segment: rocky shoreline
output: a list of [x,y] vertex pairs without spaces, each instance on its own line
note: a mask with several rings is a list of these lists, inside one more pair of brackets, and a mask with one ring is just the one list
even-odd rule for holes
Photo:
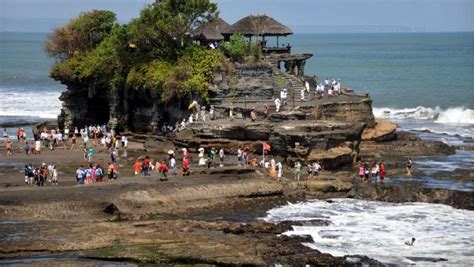
[[[302,244],[311,241],[310,237],[289,237],[279,234],[302,222],[286,222],[276,225],[265,223],[260,220],[269,209],[291,202],[345,197],[390,202],[421,202],[447,204],[457,208],[474,210],[474,193],[440,189],[426,189],[415,186],[377,185],[359,185],[350,172],[324,172],[316,179],[297,182],[285,179],[282,183],[269,178],[263,170],[228,167],[220,169],[197,169],[192,176],[171,178],[169,182],[159,182],[156,177],[148,178],[125,177],[116,183],[95,184],[88,186],[69,186],[38,188],[10,187],[1,189],[0,200],[0,258],[11,259],[58,253],[71,253],[81,258],[132,263],[150,263],[170,265],[179,264],[239,265],[251,265],[266,266],[278,263],[299,266],[306,264],[339,266],[370,265],[381,265],[381,263],[363,256],[348,255],[344,257],[336,257],[310,249]],[[327,225],[329,221],[318,220],[305,223],[311,225]]]

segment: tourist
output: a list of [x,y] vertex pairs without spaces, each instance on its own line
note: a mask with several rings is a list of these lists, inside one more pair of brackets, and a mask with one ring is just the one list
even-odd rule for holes
[[76,150],[77,149],[76,145],[76,141],[77,139],[76,135],[73,135],[71,139],[71,145],[70,149],[72,150]]
[[[209,156],[208,154],[209,158],[212,160],[211,164],[212,162],[212,167],[216,161],[217,150],[213,147],[209,152]],[[208,163],[208,168],[209,166],[209,161]]]
[[280,99],[276,98],[274,101],[276,109],[276,112],[279,112],[280,110],[280,106],[281,102]]
[[359,179],[360,177],[360,182],[361,184],[364,180],[365,173],[365,169],[363,165],[361,164],[358,169]]
[[269,107],[266,103],[264,106],[263,115],[264,113],[264,119],[267,119],[269,115]]
[[237,151],[237,158],[238,166],[241,166],[242,160],[243,151],[242,150],[240,146]]
[[277,176],[276,163],[275,159],[272,158],[270,162],[270,176],[271,178],[275,178]]
[[52,183],[52,184],[57,186],[58,184],[58,174],[55,164],[53,167]]
[[186,156],[186,158],[183,158],[182,167],[182,175],[184,176],[188,176],[190,175],[190,171],[189,169],[190,165],[189,160]]
[[176,161],[174,157],[174,155],[170,155],[169,161],[169,165],[172,172],[172,176],[176,176],[177,174],[177,166]]
[[88,161],[91,162],[93,158],[94,154],[94,149],[92,146],[88,148],[88,153],[87,151],[88,155]]
[[48,176],[48,182],[51,182],[53,177],[54,166],[52,162],[47,166]]
[[199,154],[198,155],[199,160],[198,162],[198,166],[205,166],[206,164],[206,160],[204,158],[205,149],[201,147],[201,148],[198,149]]
[[329,81],[327,77],[324,81],[325,88],[329,89]]
[[300,99],[301,101],[305,101],[305,88],[303,87],[300,91]]
[[381,160],[379,164],[379,175],[380,183],[383,183],[384,182],[385,172],[385,166],[382,160]]
[[24,146],[23,147],[24,150],[27,156],[29,155],[30,151],[30,147],[28,143],[29,142],[25,142]]
[[288,104],[287,103],[288,90],[285,87],[280,93],[281,104],[284,105]]
[[75,127],[74,132],[74,136],[79,137],[80,135],[79,136],[79,131],[77,127]]
[[147,156],[143,159],[142,166],[142,172],[144,175],[145,176],[150,176],[149,172],[151,163],[149,156]]
[[96,164],[95,169],[95,174],[96,182],[101,182],[103,181],[104,171],[102,167],[98,164]]
[[19,143],[20,139],[21,131],[19,127],[16,131],[17,140]]
[[252,109],[250,113],[251,121],[254,122],[256,121],[257,117],[256,109],[255,107],[253,108]]
[[379,168],[378,164],[374,163],[371,169],[371,176],[372,180],[374,183],[378,181]]
[[6,154],[7,156],[11,156],[13,155],[12,150],[13,145],[11,140],[9,138],[6,142],[5,146],[6,148]]
[[366,161],[363,166],[364,168],[364,180],[367,184],[368,181],[370,172],[369,167],[369,163]]
[[34,154],[41,154],[41,139],[40,141],[39,139],[35,141],[35,149]]
[[305,89],[308,94],[310,93],[310,85],[308,81],[306,80],[304,85]]
[[406,164],[407,177],[408,176],[412,176],[412,168],[413,162],[409,156]]
[[90,165],[88,169],[87,167],[84,171],[85,175],[85,184],[89,184],[92,183],[92,171],[91,166],[93,165]]
[[413,246],[415,241],[417,240],[413,237],[412,237],[411,241],[405,241],[405,245],[409,246]]
[[115,172],[115,167],[113,163],[109,161],[107,171],[108,176],[108,180],[109,182],[113,180],[116,180],[117,178],[117,176]]
[[316,162],[313,163],[313,176],[319,176],[320,171],[321,173],[322,167],[320,163],[316,161]]
[[301,168],[302,166],[300,162],[298,161],[297,161],[294,168],[295,178],[295,180],[299,181],[300,180]]
[[234,117],[233,112],[233,108],[230,108],[229,111],[229,118],[231,122],[233,121]]
[[333,87],[329,87],[327,95],[329,96],[327,97],[332,97],[333,95]]
[[214,105],[211,105],[210,107],[209,116],[210,120],[215,120],[215,112]]
[[313,173],[313,165],[310,163],[308,163],[306,167],[306,169],[308,176],[308,180],[310,179]]
[[24,179],[25,185],[29,185],[30,171],[30,169],[28,165],[25,165],[24,168]]
[[277,172],[278,181],[281,181],[282,173],[282,171],[283,167],[281,162],[277,162],[279,163],[276,163],[275,168]]
[[156,165],[156,169],[159,171],[160,175],[160,181],[169,180],[167,179],[168,167],[165,161],[162,162],[158,161],[157,161]]
[[112,149],[111,154],[111,160],[112,164],[115,164],[117,161],[117,151],[116,149]]
[[224,162],[225,152],[223,147],[221,147],[220,151],[219,149],[219,153],[220,165],[218,166],[222,167],[224,166]]
[[77,184],[84,184],[84,179],[85,175],[84,171],[83,166],[80,166],[76,171],[76,176]]
[[3,130],[3,135],[4,141],[5,143],[8,138],[8,135],[7,130],[5,127]]
[[141,173],[142,171],[142,162],[138,159],[137,159],[133,166],[134,170],[134,172],[135,176]]
[[189,118],[188,119],[188,124],[193,124],[194,120],[193,122],[193,114],[190,114]]
[[201,108],[201,118],[204,123],[206,120],[206,108],[207,107],[203,106]]

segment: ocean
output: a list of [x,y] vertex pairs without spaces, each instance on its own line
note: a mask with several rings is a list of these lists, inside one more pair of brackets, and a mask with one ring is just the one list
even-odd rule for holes
[[[415,132],[423,138],[429,140],[439,140],[452,145],[474,145],[474,33],[399,33],[393,34],[299,34],[280,39],[280,44],[290,42],[293,52],[311,53],[315,55],[307,62],[305,71],[307,75],[316,74],[320,79],[329,78],[341,79],[343,85],[362,93],[368,89],[373,100],[374,115],[387,118],[397,123],[402,130]],[[305,220],[323,217],[334,222],[330,227],[316,227],[298,228],[287,234],[311,234],[315,242],[307,246],[337,255],[352,254],[365,254],[387,263],[408,264],[418,261],[417,256],[448,258],[450,264],[472,264],[473,226],[472,211],[457,210],[443,205],[412,203],[404,204],[393,204],[352,200],[334,200],[334,202],[317,201],[292,204],[271,210],[265,220],[276,222],[283,220]],[[54,62],[43,53],[42,46],[47,34],[39,33],[0,33],[0,125],[13,122],[31,123],[44,118],[56,118],[60,111],[61,104],[58,97],[66,88],[48,77],[49,69]],[[448,157],[420,158],[415,160],[415,168],[419,168],[428,174],[440,170],[452,171],[458,168],[474,170],[474,152],[459,149],[456,154]],[[413,177],[428,187],[474,191],[474,184],[443,181],[428,176],[424,177]],[[406,248],[403,242],[415,235],[419,239],[413,248]],[[404,177],[386,177],[387,182],[402,183]],[[10,128],[10,134],[14,136],[14,129]]]

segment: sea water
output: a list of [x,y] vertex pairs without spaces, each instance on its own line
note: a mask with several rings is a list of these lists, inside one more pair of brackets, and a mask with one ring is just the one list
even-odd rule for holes
[[[310,235],[314,241],[305,245],[323,252],[338,256],[351,255],[366,255],[385,263],[399,264],[412,264],[416,263],[424,265],[440,259],[447,260],[438,263],[442,265],[471,266],[474,262],[474,211],[455,209],[449,206],[437,204],[417,203],[406,203],[398,204],[350,199],[334,199],[330,201],[323,201],[317,200],[294,204],[290,204],[270,210],[264,220],[275,223],[287,220],[300,221],[315,219],[323,219],[331,222],[329,226],[293,226],[293,230],[283,233],[287,235]],[[404,241],[409,241],[413,237],[417,238],[413,246],[406,245]]]

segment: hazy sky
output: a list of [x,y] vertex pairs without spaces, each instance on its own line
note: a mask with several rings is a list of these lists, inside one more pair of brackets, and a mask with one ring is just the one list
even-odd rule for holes
[[[250,14],[265,13],[292,27],[295,32],[327,31],[332,32],[359,31],[405,31],[413,29],[420,31],[474,31],[474,0],[215,0],[219,5],[222,17],[230,23]],[[15,31],[49,31],[55,26],[63,24],[69,19],[84,11],[95,9],[107,9],[115,12],[121,22],[125,22],[134,17],[138,16],[139,11],[148,3],[155,2],[152,0],[0,0],[0,30]]]

